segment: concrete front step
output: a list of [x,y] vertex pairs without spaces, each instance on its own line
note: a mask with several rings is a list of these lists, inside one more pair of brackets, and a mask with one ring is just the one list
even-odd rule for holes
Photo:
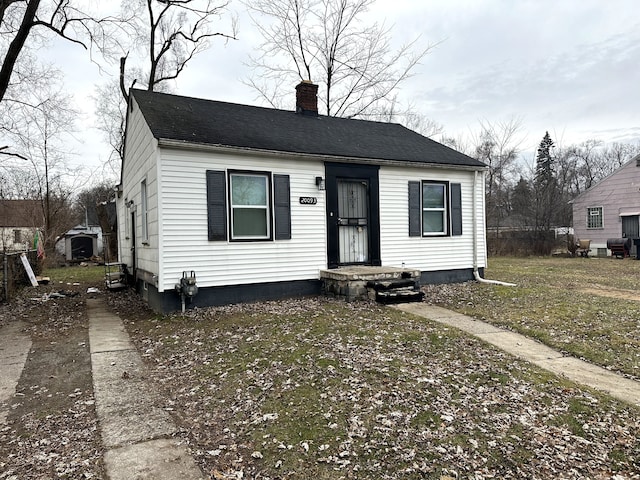
[[375,296],[377,303],[388,304],[393,304],[415,302],[422,302],[425,293],[419,290],[398,289],[394,290],[377,291]]
[[[364,266],[359,265],[320,271],[320,276],[323,283],[323,290],[326,295],[343,298],[347,301],[377,299],[377,292],[392,291],[398,288],[410,288],[417,291],[419,288],[421,271],[409,268]],[[401,300],[396,294],[393,298],[398,297],[396,301],[391,303],[397,303],[411,300]],[[415,298],[415,295],[405,295],[406,298]]]

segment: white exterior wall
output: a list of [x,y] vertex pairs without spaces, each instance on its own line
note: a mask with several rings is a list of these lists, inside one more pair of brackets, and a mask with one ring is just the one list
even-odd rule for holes
[[[202,287],[284,281],[319,279],[319,269],[326,268],[327,256],[326,248],[325,191],[318,191],[315,181],[316,176],[324,176],[324,165],[321,161],[297,160],[283,160],[245,155],[162,148],[160,161],[161,191],[160,219],[162,226],[160,272],[158,290],[172,290],[184,271],[195,271],[198,285]],[[267,171],[273,174],[290,175],[291,221],[291,240],[281,240],[238,242],[208,240],[206,189],[206,170],[244,170]],[[304,196],[317,197],[317,205],[301,205],[298,198]]]
[[[386,266],[415,268],[424,271],[437,271],[472,268],[473,264],[473,194],[474,172],[439,169],[425,169],[401,167],[381,167],[379,175],[380,193],[381,261]],[[408,182],[422,180],[446,181],[461,184],[463,231],[463,235],[458,236],[408,237]],[[477,256],[477,266],[481,268],[486,266],[486,243],[484,205],[484,184],[483,175],[480,171],[477,176],[476,197],[476,223],[478,247]]]
[[[155,274],[159,271],[159,252],[160,238],[158,230],[158,220],[159,216],[158,205],[158,151],[157,144],[136,103],[133,99],[133,110],[129,114],[126,136],[126,150],[123,175],[122,196],[118,202],[118,222],[119,236],[119,260],[131,266],[133,261],[131,249],[133,236],[131,230],[131,212],[135,212],[136,268]],[[146,179],[147,186],[148,202],[148,241],[144,241],[142,234],[141,182]],[[133,201],[132,206],[125,206],[129,201]]]
[[[33,227],[0,227],[0,251],[13,252],[25,251],[33,249],[33,240],[37,229]],[[20,231],[19,237],[21,241],[17,243],[14,241],[16,236],[16,230]]]

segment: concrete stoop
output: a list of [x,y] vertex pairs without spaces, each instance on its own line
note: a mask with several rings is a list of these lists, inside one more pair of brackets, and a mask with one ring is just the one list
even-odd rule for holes
[[146,480],[168,480],[172,479],[199,480],[205,477],[184,445],[172,437],[178,430],[168,412],[158,407],[161,403],[159,395],[148,382],[144,366],[119,317],[108,312],[101,299],[87,299],[87,308],[89,319],[89,336],[96,410],[103,444],[107,450],[103,458],[108,476],[111,480],[129,479]]
[[420,290],[420,283],[421,271],[407,268],[362,266],[347,266],[335,269],[321,270],[320,277],[323,283],[323,292],[327,295],[343,299],[349,302],[360,300],[375,300],[380,303],[389,304],[421,301],[424,295]]

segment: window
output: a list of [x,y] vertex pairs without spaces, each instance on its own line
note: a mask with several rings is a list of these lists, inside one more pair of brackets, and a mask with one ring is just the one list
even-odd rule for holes
[[206,170],[208,240],[213,241],[225,241],[229,240],[244,241],[285,240],[291,239],[291,211],[289,175],[275,174],[268,172],[251,172],[237,171],[231,172]]
[[19,229],[15,229],[13,233],[14,233],[14,243],[17,244],[22,243],[22,231]]
[[446,185],[442,183],[437,183],[423,182],[422,187],[422,231],[423,235],[441,234],[447,234],[446,198]]
[[587,207],[587,228],[592,229],[603,228],[603,207]]
[[269,176],[265,174],[258,174],[232,173],[230,179],[231,239],[269,239],[270,232],[269,190],[268,186]]
[[148,241],[148,205],[147,188],[146,179],[141,182],[141,217],[142,239],[143,243]]
[[409,192],[409,236],[439,236],[446,235],[457,236],[462,235],[462,209],[461,184],[457,183],[426,181],[408,181]]

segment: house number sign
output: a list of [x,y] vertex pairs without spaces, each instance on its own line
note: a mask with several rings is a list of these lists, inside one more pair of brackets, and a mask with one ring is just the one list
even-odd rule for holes
[[300,197],[299,199],[299,203],[305,205],[313,205],[317,204],[317,197]]

